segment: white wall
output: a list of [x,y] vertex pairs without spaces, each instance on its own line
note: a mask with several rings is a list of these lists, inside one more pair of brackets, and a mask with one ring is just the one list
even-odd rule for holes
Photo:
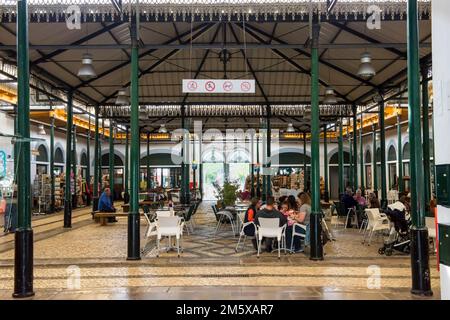
[[[450,28],[450,1],[446,0],[433,0],[432,5],[432,46],[433,74],[434,100],[434,110],[435,114],[434,119],[436,145],[441,147],[436,149],[435,153],[436,157],[436,164],[450,164],[450,148],[448,148],[448,139],[450,132],[450,77],[448,60],[450,49],[450,44],[448,32]],[[450,300],[450,266],[445,266],[441,264],[441,299]],[[450,209],[443,206],[438,206],[438,222],[443,223],[450,224]]]

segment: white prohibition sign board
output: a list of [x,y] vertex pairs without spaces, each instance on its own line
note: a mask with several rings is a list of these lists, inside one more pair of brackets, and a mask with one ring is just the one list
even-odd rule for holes
[[230,93],[255,94],[255,80],[253,79],[234,80],[222,79],[182,79],[182,93],[203,93],[210,94],[219,93],[223,94]]

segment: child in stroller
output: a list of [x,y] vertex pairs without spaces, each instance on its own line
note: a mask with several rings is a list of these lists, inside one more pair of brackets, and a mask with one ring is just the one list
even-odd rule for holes
[[380,255],[386,254],[386,256],[391,256],[394,250],[407,254],[411,253],[410,252],[410,243],[411,241],[409,231],[410,225],[411,223],[409,214],[407,212],[406,202],[406,198],[402,197],[400,200],[389,206],[387,208],[384,212],[388,217],[391,221],[393,225],[390,230],[388,238],[386,239],[383,247],[378,250]]

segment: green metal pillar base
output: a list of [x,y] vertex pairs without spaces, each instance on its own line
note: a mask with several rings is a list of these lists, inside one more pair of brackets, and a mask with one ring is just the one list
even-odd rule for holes
[[27,229],[25,230],[15,230],[15,252],[14,275],[14,293],[11,295],[15,298],[25,298],[34,296],[33,285],[33,229]]
[[92,206],[93,211],[97,211],[98,209],[98,204],[99,198],[97,197],[93,197]]
[[429,245],[428,228],[411,228],[411,257],[412,279],[412,286],[411,293],[415,295],[426,296],[432,296],[433,294],[431,287],[430,273],[429,264]]
[[[322,232],[321,219],[321,214],[322,213],[318,212],[316,213],[312,213],[310,216],[310,233],[311,237],[310,242],[313,243],[320,244],[318,245],[311,245],[310,254],[310,260],[316,261],[320,261],[324,260],[322,241],[321,236]],[[311,238],[314,236],[314,239]]]
[[72,227],[71,223],[72,213],[72,203],[69,199],[69,201],[65,200],[64,203],[64,228],[70,228]]
[[137,213],[129,213],[128,218],[128,249],[127,260],[141,260],[140,251],[140,243],[139,239],[140,231],[140,215],[137,211]]

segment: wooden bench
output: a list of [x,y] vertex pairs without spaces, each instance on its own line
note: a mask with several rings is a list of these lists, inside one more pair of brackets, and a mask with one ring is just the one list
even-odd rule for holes
[[[128,217],[129,213],[127,212],[102,212],[96,211],[93,213],[96,222],[100,222],[101,226],[106,226],[108,221],[108,218],[115,217]],[[145,215],[142,212],[140,215],[141,217]]]
[[94,218],[100,222],[101,226],[106,226],[107,224],[108,218],[117,217],[127,217],[128,215],[128,213],[120,212],[98,212],[98,211],[94,214]]

